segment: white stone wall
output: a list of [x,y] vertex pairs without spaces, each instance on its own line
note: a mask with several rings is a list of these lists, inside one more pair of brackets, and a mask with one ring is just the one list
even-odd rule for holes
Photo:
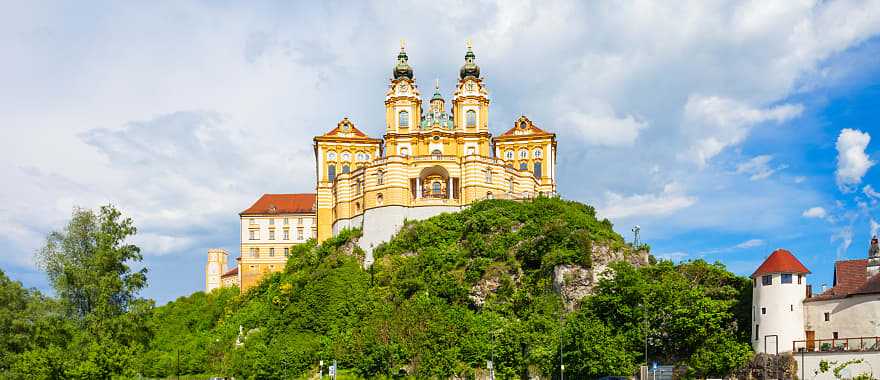
[[[815,339],[833,339],[833,333],[837,332],[839,338],[845,338],[875,336],[880,336],[880,293],[870,295],[858,295],[836,300],[818,301],[805,302],[805,330],[815,331]],[[830,320],[825,322],[824,317],[825,312],[829,312]]]
[[824,373],[817,373],[820,361],[834,362],[839,365],[851,360],[862,360],[863,362],[846,366],[841,372],[842,378],[847,379],[852,378],[863,373],[869,373],[873,375],[872,378],[877,378],[880,373],[880,352],[836,352],[806,353],[795,353],[794,357],[798,365],[797,377],[803,373],[805,379],[826,380],[831,380],[836,379],[833,373],[834,364],[831,364],[828,372]]
[[[779,353],[792,351],[793,341],[805,339],[804,326],[804,317],[805,313],[802,302],[805,297],[807,279],[804,275],[799,285],[797,274],[792,274],[792,283],[781,284],[782,274],[776,273],[772,275],[772,285],[762,285],[762,275],[754,278],[757,286],[753,287],[753,304],[751,329],[751,337],[753,349],[758,352]],[[758,325],[757,340],[755,329]]]
[[459,212],[463,207],[455,206],[425,206],[415,207],[393,206],[385,206],[368,209],[360,216],[349,219],[339,219],[333,226],[333,234],[335,235],[344,228],[362,228],[363,234],[359,241],[359,245],[366,253],[364,265],[369,267],[373,262],[372,249],[379,244],[388,240],[399,230],[405,220],[419,220],[426,219],[444,212]]

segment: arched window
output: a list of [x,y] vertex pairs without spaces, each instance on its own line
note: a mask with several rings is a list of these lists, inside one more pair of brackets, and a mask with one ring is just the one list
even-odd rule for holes
[[509,191],[512,193],[514,190],[514,183],[512,179],[509,179],[508,181]]
[[408,149],[407,147],[404,147],[400,148],[400,155],[406,157],[404,156],[408,156]]
[[361,208],[361,206],[359,202],[356,202],[355,204],[356,208],[356,212],[360,212]]
[[514,152],[511,150],[509,150],[505,152],[505,158],[508,160],[513,160],[514,158]]
[[521,122],[520,127],[520,128],[525,129],[527,128],[527,124],[525,121]]
[[348,174],[350,172],[350,168],[349,165],[343,165],[342,168],[342,174]]
[[330,182],[334,181],[336,174],[336,166],[332,164],[328,166],[328,181],[330,181]]
[[492,173],[491,169],[487,169],[485,172],[485,181],[488,183],[492,183]]
[[402,127],[408,127],[409,123],[409,113],[406,111],[400,111],[399,114],[399,126]]
[[384,171],[382,170],[378,170],[376,175],[377,179],[377,185],[383,185],[384,183]]
[[467,127],[475,127],[477,123],[476,118],[476,112],[473,110],[469,110],[467,111],[466,112],[466,123]]
[[347,152],[343,152],[341,156],[341,160],[346,161],[350,161],[351,159],[351,154]]
[[524,159],[528,158],[528,151],[525,149],[521,149],[519,152],[519,157],[520,159]]
[[521,162],[520,165],[520,170],[524,170],[522,171],[528,170],[528,164],[525,162]]
[[383,204],[383,199],[384,201],[383,195],[382,193],[378,193],[376,197],[376,203],[380,205]]
[[533,151],[533,157],[536,158],[541,158],[542,156],[542,150],[539,148],[538,148]]
[[475,155],[475,148],[473,147],[468,147],[467,150],[467,155]]
[[432,185],[432,194],[434,194],[436,195],[441,193],[441,184],[442,183],[434,181]]
[[434,150],[433,150],[431,154],[434,156],[441,156],[442,154],[442,152],[440,150],[436,149]]
[[493,199],[493,195],[491,191],[486,193],[486,199]]
[[332,151],[327,153],[327,159],[330,160],[335,160],[337,156],[335,152]]
[[534,165],[534,176],[537,178],[541,178],[542,176],[542,166],[541,162],[535,162]]

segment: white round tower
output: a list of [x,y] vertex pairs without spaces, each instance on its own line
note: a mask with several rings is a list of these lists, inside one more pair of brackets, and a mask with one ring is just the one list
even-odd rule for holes
[[[807,282],[806,277],[810,272],[793,254],[783,249],[777,249],[763,262],[751,276],[753,283],[752,331],[751,338],[753,348],[756,353],[768,353],[773,354],[793,351],[793,342],[805,340],[805,330],[803,301],[806,297]],[[801,342],[798,347],[803,347],[805,343]]]

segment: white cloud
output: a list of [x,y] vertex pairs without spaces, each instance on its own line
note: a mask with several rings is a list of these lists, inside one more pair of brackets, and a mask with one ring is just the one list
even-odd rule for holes
[[804,211],[802,214],[803,217],[824,219],[827,215],[827,214],[826,210],[822,207],[816,206],[817,207],[812,207]]
[[599,209],[599,213],[602,217],[610,219],[632,217],[644,217],[668,215],[681,209],[689,207],[696,202],[696,198],[685,194],[684,190],[676,183],[672,182],[664,186],[663,191],[659,193],[641,194],[637,194],[625,196],[612,192],[607,192],[604,205]]
[[736,245],[735,248],[744,249],[753,248],[761,246],[762,246],[766,243],[763,240],[759,239],[751,239],[746,241],[745,241]]
[[853,240],[854,233],[852,227],[849,226],[841,228],[832,235],[830,241],[833,243],[839,240],[839,243],[836,252],[836,260],[839,260],[845,257],[847,251],[851,244]]
[[756,125],[767,122],[782,123],[800,115],[803,111],[803,106],[798,104],[786,104],[765,108],[754,107],[743,102],[734,99],[716,96],[691,95],[684,107],[684,129],[691,141],[690,146],[682,157],[693,161],[702,167],[713,157],[720,153],[724,148],[741,143],[748,136],[750,129]]
[[679,262],[683,260],[689,256],[686,252],[676,251],[675,252],[661,253],[656,254],[655,257],[664,260],[669,260],[675,262]]
[[872,203],[876,203],[880,198],[880,193],[873,189],[872,185],[867,185],[863,187],[863,194],[865,195],[872,200]]
[[768,164],[774,159],[771,155],[759,155],[745,162],[738,164],[736,170],[737,173],[750,175],[749,179],[753,181],[765,179],[769,177],[776,172],[787,168],[787,165],[780,165],[775,168]]
[[793,181],[798,184],[803,183],[806,179],[806,177],[804,176],[798,176],[794,177]]
[[872,218],[871,218],[869,222],[870,222],[870,233],[872,237],[878,235],[878,231],[880,231],[880,225],[877,221]]
[[596,114],[577,111],[571,111],[563,115],[560,124],[572,129],[583,141],[591,145],[619,147],[633,145],[639,135],[639,131],[648,127],[648,122],[629,115],[622,118],[616,117],[612,114]]
[[839,134],[836,144],[838,154],[837,161],[836,181],[839,188],[845,192],[851,192],[854,186],[860,184],[863,176],[875,164],[865,152],[871,138],[868,133],[853,129],[845,128]]

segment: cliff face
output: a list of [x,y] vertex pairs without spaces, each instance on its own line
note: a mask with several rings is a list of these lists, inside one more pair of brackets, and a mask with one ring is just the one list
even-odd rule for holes
[[620,261],[624,261],[636,266],[648,265],[648,250],[641,250],[633,252],[627,248],[613,249],[606,245],[598,244],[593,244],[591,248],[592,265],[590,267],[579,265],[568,264],[556,265],[553,271],[553,283],[554,289],[562,298],[568,311],[574,310],[582,298],[592,293],[594,285],[602,278],[610,276],[609,264]]

